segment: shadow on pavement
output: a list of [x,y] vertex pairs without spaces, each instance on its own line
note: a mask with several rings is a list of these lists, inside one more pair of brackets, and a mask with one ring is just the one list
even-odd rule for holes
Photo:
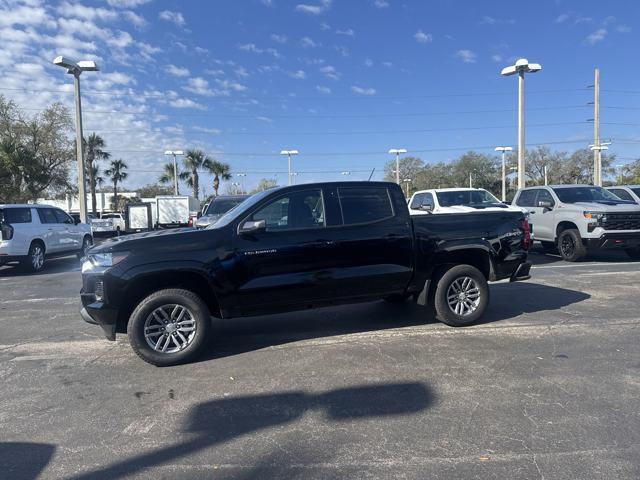
[[50,444],[23,442],[0,442],[0,477],[15,480],[31,480],[36,478],[48,464],[52,457],[55,451],[55,446]]
[[44,269],[38,273],[34,273],[26,271],[18,263],[13,263],[0,267],[0,277],[37,276],[41,276],[51,274],[70,272],[80,272],[81,268],[80,262],[75,255],[73,256],[49,259],[45,261]]
[[577,263],[572,263],[564,261],[557,251],[546,251],[539,245],[534,245],[529,255],[529,260],[533,265],[562,264],[572,265],[593,262],[618,263],[627,263],[633,260],[622,250],[612,250],[590,251],[586,258]]
[[[194,436],[189,440],[142,454],[84,474],[74,478],[83,480],[125,477],[155,466],[176,464],[181,458],[247,434],[251,434],[294,422],[310,411],[321,411],[332,423],[376,417],[406,415],[422,411],[433,404],[434,396],[428,387],[421,383],[405,383],[365,385],[356,387],[332,390],[324,393],[310,394],[303,391],[293,391],[270,394],[264,394],[218,399],[196,405],[187,417],[184,430]],[[323,450],[331,449],[331,445],[322,445]],[[216,463],[213,458],[210,463]]]

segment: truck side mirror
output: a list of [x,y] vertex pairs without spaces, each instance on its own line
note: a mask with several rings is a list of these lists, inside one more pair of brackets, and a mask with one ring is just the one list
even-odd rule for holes
[[538,207],[547,209],[551,209],[552,207],[552,203],[548,201],[538,201]]
[[81,222],[80,218],[73,218],[74,224],[77,225],[81,223]]
[[239,226],[238,231],[239,234],[251,234],[266,230],[266,220],[260,220],[258,221],[246,221]]
[[431,204],[424,204],[420,205],[419,209],[422,210],[430,212],[433,210],[433,205]]

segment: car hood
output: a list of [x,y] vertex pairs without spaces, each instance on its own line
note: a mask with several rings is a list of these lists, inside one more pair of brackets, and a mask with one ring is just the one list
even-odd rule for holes
[[199,227],[206,227],[213,224],[214,223],[223,215],[221,214],[208,214],[210,215],[205,215],[200,217],[196,222],[196,226]]
[[574,203],[563,203],[563,207],[572,207],[583,210],[588,211],[608,213],[640,213],[640,205],[629,203],[607,204],[596,202],[578,202]]
[[521,211],[521,208],[516,208],[509,206],[502,206],[480,207],[474,207],[462,205],[456,205],[458,206],[440,207],[439,208],[440,213],[475,213],[485,211]]

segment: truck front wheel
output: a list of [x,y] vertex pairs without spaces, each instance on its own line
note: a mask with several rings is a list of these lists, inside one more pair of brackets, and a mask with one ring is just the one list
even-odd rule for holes
[[170,366],[189,362],[196,358],[206,345],[209,335],[211,324],[211,317],[207,305],[193,292],[181,289],[165,289],[153,293],[142,300],[132,313],[128,324],[127,331],[131,345],[136,354],[146,362],[158,366]]
[[586,256],[587,251],[582,241],[579,231],[576,229],[566,229],[561,232],[558,238],[558,249],[561,256],[565,261],[572,262],[577,262]]
[[478,320],[483,314],[489,304],[489,290],[487,281],[482,273],[476,268],[470,265],[458,265],[449,269],[440,277],[435,290],[434,302],[437,319],[450,326],[467,326]]

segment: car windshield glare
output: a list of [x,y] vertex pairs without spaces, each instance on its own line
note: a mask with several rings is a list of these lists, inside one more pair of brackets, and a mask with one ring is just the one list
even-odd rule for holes
[[459,191],[453,191],[437,192],[438,203],[443,207],[460,206],[485,205],[499,204],[501,202],[487,191],[483,190],[461,190]]
[[602,201],[607,202],[628,203],[609,191],[599,186],[582,186],[578,187],[558,188],[553,188],[560,201],[564,203],[591,202],[597,202]]
[[264,198],[273,192],[273,189],[269,189],[255,194],[247,198],[220,217],[218,221],[206,227],[208,229],[215,229],[223,227],[229,224],[235,218],[243,214],[254,205],[260,202]]
[[206,215],[218,215],[226,213],[239,204],[245,199],[241,198],[235,198],[233,199],[216,199],[211,202],[208,207],[206,211]]

